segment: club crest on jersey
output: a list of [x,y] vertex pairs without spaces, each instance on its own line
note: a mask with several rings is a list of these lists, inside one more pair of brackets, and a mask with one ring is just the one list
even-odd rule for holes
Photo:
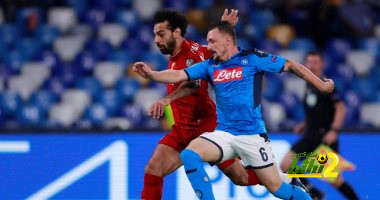
[[190,58],[186,60],[186,66],[188,67],[193,65],[194,64],[194,60]]
[[195,43],[193,43],[191,47],[192,50],[197,51],[199,48],[199,44]]
[[242,68],[240,65],[239,67],[226,69],[220,70],[215,70],[214,73],[214,83],[227,82],[238,80],[242,80]]
[[246,59],[242,59],[241,62],[242,65],[247,65],[248,64],[248,60]]
[[192,44],[190,48],[192,50],[190,51],[196,54],[199,48],[199,44],[195,43],[193,44]]

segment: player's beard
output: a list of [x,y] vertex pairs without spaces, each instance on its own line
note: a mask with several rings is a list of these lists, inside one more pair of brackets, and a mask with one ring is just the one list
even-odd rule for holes
[[223,49],[220,54],[220,56],[216,51],[212,51],[212,55],[214,60],[219,61],[224,61],[222,59],[223,55],[225,55],[227,51],[226,49]]
[[170,56],[173,52],[176,45],[176,41],[174,37],[172,35],[171,37],[167,43],[168,44],[164,45],[157,44],[157,46],[163,55],[164,54],[170,54]]

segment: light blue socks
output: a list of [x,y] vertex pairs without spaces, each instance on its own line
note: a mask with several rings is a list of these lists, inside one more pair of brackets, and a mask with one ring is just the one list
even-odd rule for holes
[[186,172],[188,178],[198,198],[204,200],[213,200],[215,199],[213,194],[212,187],[210,180],[206,172],[203,167],[202,159],[198,154],[191,150],[187,149],[184,149],[180,155],[182,162]]

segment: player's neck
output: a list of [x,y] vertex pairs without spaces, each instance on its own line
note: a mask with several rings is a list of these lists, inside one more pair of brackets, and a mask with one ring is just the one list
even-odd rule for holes
[[169,56],[173,57],[175,56],[181,51],[182,43],[185,41],[184,38],[179,38],[176,43],[176,45],[174,49],[172,54]]
[[225,58],[221,61],[225,62],[240,51],[239,50],[237,47],[238,46],[234,46],[231,48],[227,49],[227,52]]

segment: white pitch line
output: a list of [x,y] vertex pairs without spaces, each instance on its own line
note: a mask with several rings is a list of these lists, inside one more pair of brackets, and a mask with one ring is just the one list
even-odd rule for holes
[[30,151],[30,145],[28,141],[0,141],[0,153],[26,153]]

